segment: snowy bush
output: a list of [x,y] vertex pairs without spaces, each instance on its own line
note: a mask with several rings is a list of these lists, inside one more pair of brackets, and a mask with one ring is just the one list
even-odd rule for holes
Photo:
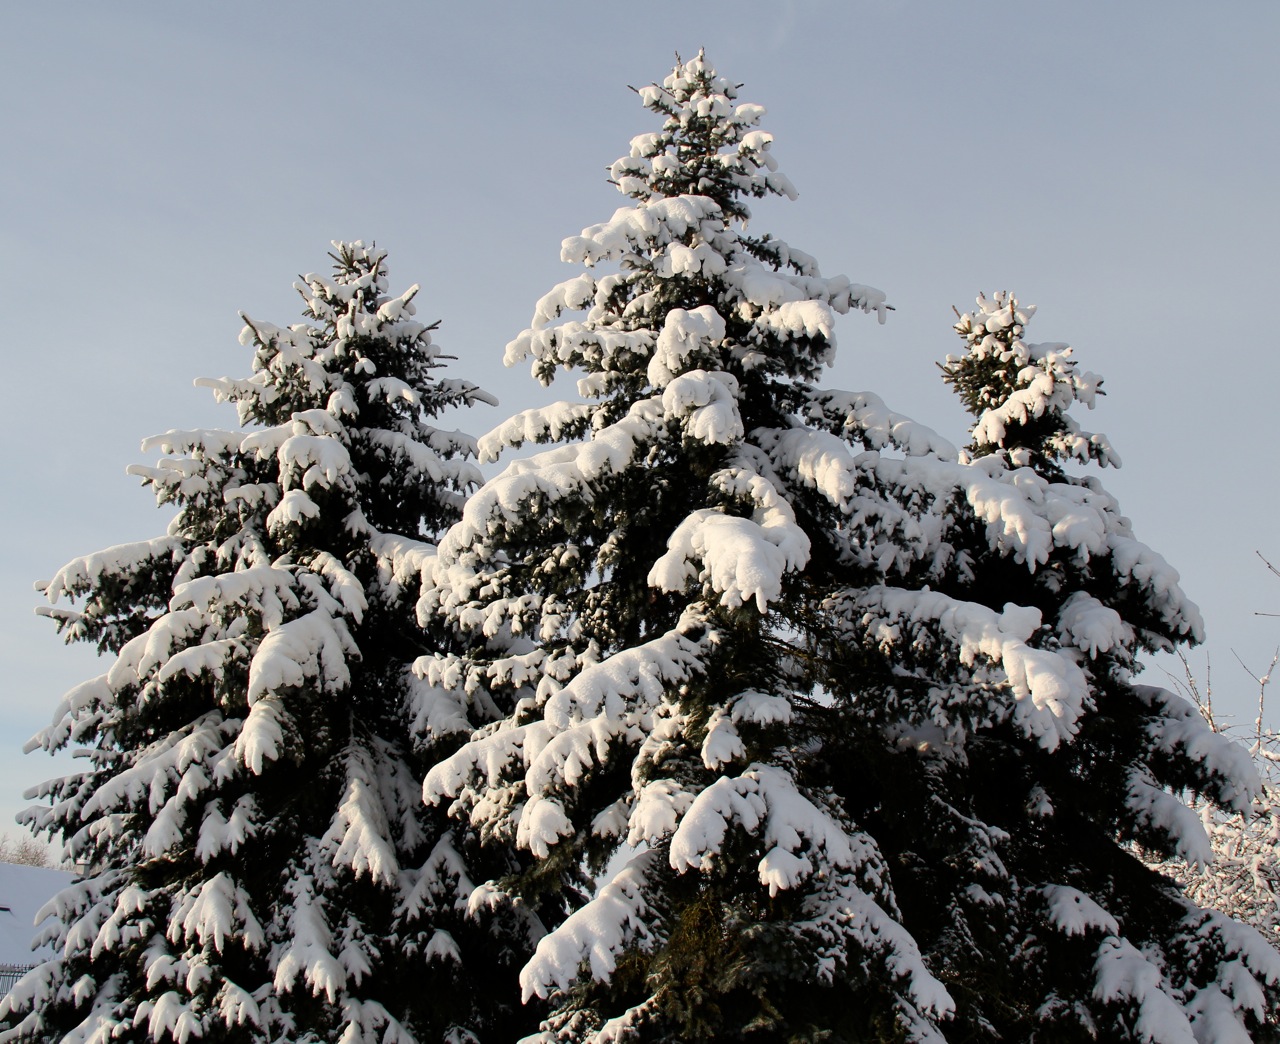
[[1264,783],[1253,808],[1243,812],[1224,811],[1197,794],[1186,796],[1207,831],[1212,849],[1212,861],[1194,865],[1178,859],[1149,859],[1154,868],[1172,877],[1199,906],[1210,907],[1260,930],[1276,946],[1280,941],[1280,736],[1267,724],[1266,703],[1267,689],[1280,658],[1278,653],[1262,676],[1253,675],[1258,688],[1257,716],[1249,729],[1226,722],[1214,709],[1209,672],[1201,685],[1184,658],[1185,680],[1175,681],[1180,692],[1193,701],[1211,729],[1247,746]]
[[0,839],[0,862],[37,867],[50,867],[54,862],[48,846],[33,837],[28,836],[12,837],[4,834]]

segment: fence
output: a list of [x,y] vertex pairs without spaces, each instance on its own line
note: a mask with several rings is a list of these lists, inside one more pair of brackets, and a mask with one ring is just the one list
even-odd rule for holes
[[0,964],[0,998],[8,993],[22,976],[35,965],[11,964]]

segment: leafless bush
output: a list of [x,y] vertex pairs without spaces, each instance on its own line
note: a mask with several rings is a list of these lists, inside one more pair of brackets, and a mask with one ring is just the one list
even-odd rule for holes
[[30,836],[22,836],[15,838],[9,835],[2,835],[0,839],[0,862],[39,867],[51,867],[55,865],[55,861],[47,845]]

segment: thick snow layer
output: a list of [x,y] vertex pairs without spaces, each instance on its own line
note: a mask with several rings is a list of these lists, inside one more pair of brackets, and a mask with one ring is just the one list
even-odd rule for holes
[[737,726],[745,722],[753,725],[786,724],[791,721],[793,708],[789,698],[747,690],[735,697],[725,706],[715,708],[710,717],[701,749],[703,764],[710,770],[722,769],[732,762],[746,757],[747,748]]
[[479,459],[488,462],[496,460],[504,448],[521,446],[524,442],[556,442],[566,438],[583,434],[597,408],[593,403],[559,402],[546,407],[529,409],[516,414],[480,438],[478,445]]
[[1041,889],[1047,904],[1050,923],[1067,935],[1081,935],[1092,929],[1100,930],[1115,935],[1120,930],[1115,918],[1086,894],[1072,887],[1064,885],[1047,885]]
[[796,887],[822,865],[851,870],[857,865],[857,847],[837,821],[802,794],[787,771],[770,765],[754,764],[738,778],[722,777],[698,794],[672,837],[669,859],[672,867],[681,872],[693,869],[710,870],[721,853],[731,825],[749,834],[757,834],[766,853],[757,866],[760,881],[773,897],[780,891]]
[[37,913],[60,891],[73,881],[74,875],[67,871],[0,862],[0,964],[29,965],[53,955],[53,946],[46,944],[33,951]]
[[1095,975],[1094,998],[1100,1002],[1132,1005],[1136,1012],[1134,1027],[1135,1039],[1153,1044],[1198,1044],[1185,1012],[1165,989],[1166,983],[1158,967],[1152,963],[1126,939],[1110,936],[1103,941],[1096,954],[1094,969]]
[[43,591],[51,604],[66,596],[86,590],[104,575],[112,575],[142,570],[149,562],[173,558],[180,553],[182,541],[176,537],[166,536],[149,540],[118,545],[74,560],[59,570],[51,581],[36,586]]
[[662,388],[688,369],[688,360],[701,354],[709,354],[724,337],[726,329],[724,320],[713,307],[706,305],[691,311],[677,308],[668,313],[656,342],[655,350],[648,367],[648,379],[655,388]]
[[1131,814],[1132,821],[1143,829],[1165,837],[1174,845],[1177,854],[1192,865],[1207,865],[1213,860],[1213,850],[1207,833],[1199,816],[1179,798],[1159,786],[1145,769],[1135,769],[1130,772],[1125,803]]
[[661,399],[645,399],[635,404],[621,420],[593,434],[590,442],[546,450],[526,459],[513,462],[498,476],[488,482],[467,501],[461,521],[450,529],[440,543],[440,560],[446,567],[466,555],[473,544],[486,540],[501,522],[514,521],[527,511],[531,500],[542,496],[552,501],[572,495],[590,495],[590,483],[602,477],[619,472],[630,464],[643,441],[656,433],[662,413]]
[[1072,645],[1088,653],[1093,659],[1100,653],[1105,653],[1117,646],[1130,646],[1135,640],[1134,628],[1122,619],[1117,611],[1105,605],[1084,591],[1078,591],[1070,596],[1063,605],[1058,618],[1058,630],[1065,644]]
[[[578,236],[565,239],[562,244],[561,261],[591,265],[633,258],[638,260],[650,250],[677,241],[692,229],[702,227],[706,221],[708,236],[713,235],[720,208],[706,197],[685,196],[658,200],[643,206],[618,208],[610,220],[587,228]],[[565,300],[574,300],[564,288],[571,286],[572,281],[558,287],[540,303],[536,316],[547,322],[564,306],[555,296],[563,291]],[[583,307],[586,302],[579,294],[577,308]]]
[[738,406],[739,389],[737,379],[728,373],[694,370],[673,379],[666,387],[661,398],[664,417],[679,421],[687,438],[712,445],[719,444],[728,445],[740,440],[745,432]]
[[198,940],[200,946],[210,946],[219,953],[223,952],[225,942],[230,939],[253,949],[260,949],[265,941],[264,932],[253,913],[251,898],[230,875],[220,872],[178,896],[170,921],[169,936],[173,942]]
[[1262,794],[1262,783],[1248,749],[1221,732],[1211,729],[1198,710],[1186,699],[1159,686],[1133,685],[1133,693],[1153,714],[1146,733],[1155,750],[1163,754],[1200,764],[1222,782],[1213,797],[1224,807],[1240,814],[1250,814],[1254,800]]
[[1217,984],[1211,984],[1196,993],[1187,1007],[1191,1017],[1191,1023],[1198,1044],[1252,1044],[1254,1039],[1243,1024],[1234,1002]]
[[647,358],[653,347],[655,335],[652,330],[627,331],[610,328],[601,328],[575,320],[570,320],[553,327],[535,325],[524,331],[507,345],[504,361],[509,366],[529,357],[558,366],[570,366],[575,359],[581,359],[589,369],[613,371],[622,360],[633,358]]
[[711,484],[729,495],[753,505],[751,518],[734,517],[710,508],[696,509],[679,525],[668,541],[668,550],[651,568],[647,583],[663,591],[681,591],[694,577],[703,581],[721,595],[721,603],[731,608],[754,601],[761,613],[781,595],[783,575],[803,569],[811,552],[809,537],[797,523],[792,506],[773,483],[744,465],[726,469],[711,476]]
[[574,983],[584,962],[593,980],[607,980],[615,970],[618,957],[626,945],[634,942],[641,946],[652,936],[652,918],[644,894],[645,879],[658,857],[653,851],[641,851],[632,857],[590,903],[574,913],[555,931],[541,940],[533,957],[519,975],[525,1002],[535,996],[545,998],[555,989],[567,989]]
[[461,795],[469,786],[486,781],[492,784],[514,765],[524,767],[529,799],[519,817],[517,843],[541,857],[572,831],[557,794],[565,787],[574,787],[605,756],[612,741],[622,735],[637,743],[654,728],[654,712],[667,688],[684,682],[699,663],[709,640],[705,634],[695,641],[676,629],[637,648],[625,650],[584,670],[546,702],[544,720],[498,729],[479,735],[453,755],[433,766],[426,778],[422,794],[430,804]]
[[1041,623],[1039,609],[1006,604],[1003,614],[977,603],[959,601],[939,592],[884,588],[871,588],[855,599],[865,610],[863,624],[886,650],[895,647],[919,626],[929,626],[953,644],[960,663],[971,667],[980,657],[1003,670],[1015,701],[1011,718],[1048,751],[1075,735],[1079,718],[1090,696],[1086,674],[1069,654],[1028,645]]
[[336,845],[332,860],[332,864],[349,866],[357,877],[366,873],[375,880],[393,888],[400,870],[386,807],[378,791],[378,771],[387,772],[389,767],[378,763],[371,752],[353,742],[347,752],[347,780],[345,792],[333,820],[327,839]]
[[[1161,556],[1135,538],[1116,501],[1094,482],[1050,481],[1026,467],[1011,469],[995,454],[964,464],[930,455],[889,458],[871,450],[842,461],[834,447],[789,437],[777,440],[772,450],[782,467],[794,468],[802,480],[832,498],[849,497],[849,490],[860,486],[868,492],[857,495],[848,508],[860,528],[874,535],[882,528],[894,529],[904,509],[900,506],[922,496],[941,507],[960,495],[978,520],[985,524],[989,548],[1037,571],[1056,552],[1071,552],[1082,563],[1104,558],[1120,587],[1136,589],[1148,606],[1173,633],[1194,640],[1203,639],[1203,622],[1197,607],[1181,592],[1179,575]],[[903,523],[919,528],[929,516],[916,510]],[[917,555],[931,557],[938,549],[931,543],[916,544]],[[904,553],[891,542],[884,554],[896,556]],[[1144,640],[1168,644],[1144,631]],[[1090,621],[1085,631],[1094,631],[1101,621]]]
[[905,1039],[922,1044],[944,1044],[946,1038],[935,1025],[953,1014],[957,1005],[944,985],[930,972],[912,934],[888,913],[851,873],[830,874],[801,906],[806,918],[797,925],[818,949],[818,981],[829,982],[837,968],[850,965],[864,953],[879,954],[902,993],[896,1013],[910,1029]]

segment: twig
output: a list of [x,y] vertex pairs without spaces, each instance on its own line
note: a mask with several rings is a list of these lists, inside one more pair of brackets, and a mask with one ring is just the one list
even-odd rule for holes
[[1266,557],[1262,555],[1260,551],[1255,551],[1255,553],[1264,563],[1273,574],[1280,576],[1280,569],[1270,562]]

